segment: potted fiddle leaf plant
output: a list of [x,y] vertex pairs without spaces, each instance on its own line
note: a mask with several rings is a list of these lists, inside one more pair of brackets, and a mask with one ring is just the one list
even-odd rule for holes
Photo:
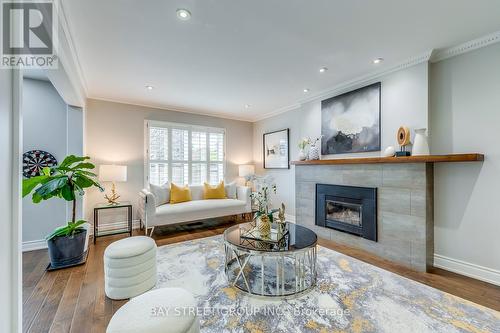
[[87,222],[84,220],[76,220],[76,206],[78,196],[83,196],[86,188],[96,187],[101,191],[105,190],[95,179],[97,175],[90,171],[95,168],[94,164],[87,161],[89,157],[81,157],[73,155],[69,155],[59,165],[52,167],[45,167],[39,176],[37,176],[23,180],[23,197],[32,194],[32,201],[36,204],[52,198],[57,198],[72,202],[72,219],[65,225],[57,228],[51,233],[46,238],[48,246],[48,250],[52,268],[58,268],[70,266],[79,263],[83,260],[87,229],[82,225]]

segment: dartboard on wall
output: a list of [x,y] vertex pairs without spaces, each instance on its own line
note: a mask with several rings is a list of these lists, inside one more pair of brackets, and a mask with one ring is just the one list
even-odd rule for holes
[[45,151],[39,150],[31,150],[23,154],[23,173],[24,177],[29,178],[40,175],[41,172],[44,167],[51,167],[57,165],[57,161],[55,157],[51,154]]

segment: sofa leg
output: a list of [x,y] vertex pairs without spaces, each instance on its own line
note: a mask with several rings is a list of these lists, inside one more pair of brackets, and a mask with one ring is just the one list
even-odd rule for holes
[[149,236],[152,237],[155,227],[153,226],[151,229]]

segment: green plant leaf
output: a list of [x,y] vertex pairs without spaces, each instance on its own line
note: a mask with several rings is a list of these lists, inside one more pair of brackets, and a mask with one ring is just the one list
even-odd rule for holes
[[45,175],[41,175],[39,176],[38,176],[26,179],[23,180],[22,189],[22,197],[24,197],[28,195],[37,185],[46,183],[49,179],[49,177]]
[[83,162],[85,163],[80,163],[71,168],[71,169],[75,170],[84,169],[94,169],[95,167],[95,165],[89,162]]
[[46,176],[50,176],[51,174],[51,168],[49,167],[44,167],[42,170],[42,174]]
[[90,178],[86,176],[79,174],[77,175],[75,174],[72,180],[73,180],[73,182],[81,188],[86,188],[90,187],[94,185],[94,181]]
[[43,185],[36,189],[36,193],[40,194],[46,201],[46,196],[50,194],[52,196],[56,195],[61,189],[63,187],[67,184],[69,180],[67,176],[62,176],[53,179],[43,184]]
[[72,165],[73,163],[85,161],[86,160],[91,158],[87,156],[84,156],[80,157],[73,155],[69,155],[60,163],[59,168],[64,167],[68,167]]
[[67,201],[71,201],[75,199],[75,195],[74,192],[69,184],[66,184],[61,190],[61,196]]
[[79,175],[79,174],[92,177],[97,177],[97,174],[94,173],[89,171],[83,170],[75,170],[74,173],[75,175]]

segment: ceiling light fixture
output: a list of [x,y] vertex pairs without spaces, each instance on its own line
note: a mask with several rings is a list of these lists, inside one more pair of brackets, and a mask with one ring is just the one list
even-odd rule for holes
[[305,93],[308,93],[310,90],[307,88],[303,89],[304,94]]
[[150,85],[146,85],[146,87],[145,85],[146,89],[150,91],[154,89],[154,87]]
[[323,67],[319,69],[319,72],[322,73],[326,72],[328,69],[327,67]]
[[384,61],[384,59],[382,58],[377,58],[373,60],[374,65],[375,64],[378,64]]
[[176,14],[177,12],[177,17],[181,20],[186,21],[190,19],[191,17],[191,12],[186,9],[177,9]]

